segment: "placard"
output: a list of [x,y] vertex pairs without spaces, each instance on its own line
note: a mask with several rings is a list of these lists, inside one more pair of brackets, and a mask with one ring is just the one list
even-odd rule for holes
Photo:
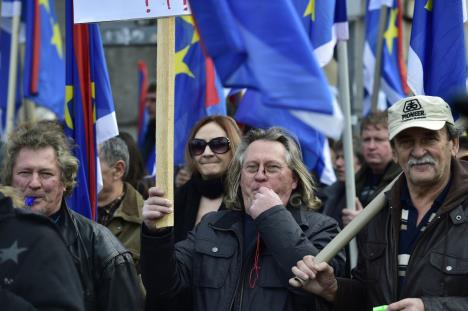
[[188,0],[74,0],[74,23],[84,23],[108,21],[136,19],[153,18],[169,16],[184,15],[190,14],[190,10]]

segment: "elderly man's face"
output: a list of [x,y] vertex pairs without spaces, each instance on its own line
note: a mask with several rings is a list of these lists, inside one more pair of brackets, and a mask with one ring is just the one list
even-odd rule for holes
[[454,156],[458,150],[458,138],[449,140],[446,128],[436,131],[420,128],[409,128],[398,134],[395,138],[395,154],[396,160],[402,168],[410,185],[418,187],[428,187],[445,185],[449,178],[450,174],[450,166],[451,156]]
[[250,144],[246,150],[241,173],[240,185],[243,197],[244,205],[246,209],[250,207],[254,196],[261,186],[269,188],[276,192],[285,206],[288,203],[291,193],[297,186],[297,178],[287,164],[286,159],[286,148],[279,142],[273,141],[257,140]]
[[21,149],[16,159],[12,174],[12,186],[22,191],[25,196],[31,196],[36,198],[32,207],[33,210],[41,214],[48,216],[52,215],[60,209],[62,198],[65,191],[65,186],[61,180],[60,171],[58,164],[55,150],[51,147],[46,147],[35,150],[27,148]]

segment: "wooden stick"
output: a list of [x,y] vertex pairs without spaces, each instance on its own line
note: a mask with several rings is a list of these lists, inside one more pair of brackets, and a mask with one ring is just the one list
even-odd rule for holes
[[[354,158],[352,134],[350,94],[349,90],[348,63],[347,42],[341,40],[337,42],[339,74],[339,88],[340,100],[345,122],[343,137],[343,147],[345,162],[345,170],[346,208],[353,210],[355,210],[355,200],[356,196],[355,185]],[[349,242],[349,257],[351,269],[355,267],[357,263],[358,250],[356,241],[354,239]]]
[[[165,193],[167,199],[173,201],[173,181],[174,177],[173,173],[174,151],[174,100],[175,78],[175,65],[174,61],[175,47],[175,17],[158,18],[157,41],[157,85],[156,118],[156,183]],[[168,227],[173,226],[174,222],[173,214],[169,214],[155,222],[156,228]]]
[[13,131],[15,120],[15,108],[17,81],[18,50],[18,41],[20,28],[21,6],[21,2],[15,0],[12,4],[12,20],[11,39],[10,54],[9,73],[8,78],[7,103],[7,114],[6,119],[5,138]]
[[360,214],[353,219],[334,239],[324,247],[315,258],[315,262],[328,262],[352,239],[358,234],[360,230],[372,220],[385,205],[385,197],[384,193],[389,190],[401,175],[400,173],[396,178],[385,187],[363,210]]

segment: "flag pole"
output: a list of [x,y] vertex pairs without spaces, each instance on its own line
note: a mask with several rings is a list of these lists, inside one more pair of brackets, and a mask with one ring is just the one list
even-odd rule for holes
[[365,207],[361,213],[357,216],[337,235],[323,248],[315,258],[315,262],[328,262],[352,239],[359,233],[359,231],[371,221],[385,205],[385,192],[391,189],[391,188],[401,175],[401,173],[392,181]]
[[14,125],[14,121],[17,80],[18,49],[18,42],[20,21],[21,7],[21,1],[15,1],[14,0],[11,14],[12,14],[11,44],[10,49],[10,56],[9,71],[8,82],[7,105],[7,111],[5,133],[6,138],[12,132]]
[[[167,17],[163,18],[159,18],[157,24],[157,75],[156,126],[156,183],[165,193],[167,199],[173,201],[173,188],[174,136],[174,104],[175,72],[174,52],[175,50],[175,17]],[[160,228],[173,226],[173,213],[160,218],[155,223],[156,227]]]
[[377,106],[379,94],[382,62],[383,42],[385,29],[387,22],[387,7],[383,4],[380,10],[379,21],[379,27],[378,34],[376,40],[376,50],[375,61],[373,82],[373,86],[371,100],[371,111],[374,112],[377,110]]
[[[354,157],[352,138],[351,111],[350,106],[350,99],[348,69],[348,61],[347,42],[343,40],[339,40],[337,44],[338,53],[339,79],[339,87],[340,101],[342,106],[344,117],[343,147],[345,162],[345,171],[346,207],[351,210],[355,210],[355,194]],[[351,269],[355,267],[357,263],[358,252],[356,240],[352,239],[349,244],[350,264]]]

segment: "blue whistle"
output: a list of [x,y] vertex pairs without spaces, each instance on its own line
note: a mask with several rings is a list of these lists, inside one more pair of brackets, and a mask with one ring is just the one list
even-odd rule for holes
[[24,205],[25,203],[26,207],[32,207],[34,203],[36,198],[31,196],[26,196],[24,200]]

